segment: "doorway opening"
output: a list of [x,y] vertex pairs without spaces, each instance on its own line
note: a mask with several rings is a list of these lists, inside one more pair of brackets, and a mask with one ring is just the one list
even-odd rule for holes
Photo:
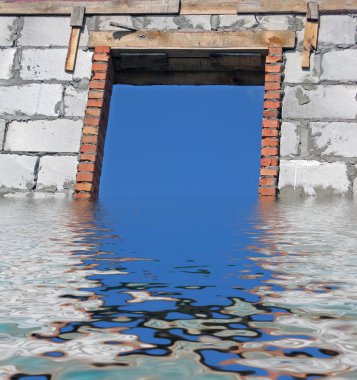
[[[252,102],[255,107],[259,105],[259,112],[254,107],[248,112],[258,126],[255,116],[263,114],[260,130],[260,144],[255,145],[255,149],[260,145],[260,161],[259,196],[276,196],[279,167],[280,121],[282,92],[283,58],[282,47],[269,47],[266,51],[242,53],[202,51],[185,51],[185,57],[181,51],[172,50],[170,54],[138,51],[127,53],[104,46],[99,46],[95,48],[87,107],[84,122],[76,185],[76,198],[96,198],[99,192],[99,186],[113,84],[129,84],[138,86],[157,85],[173,85],[166,88],[173,90],[175,85],[218,85],[231,91],[243,88],[239,86],[250,86],[250,93],[255,86],[264,86],[264,96]],[[130,123],[144,115],[143,107],[148,101],[153,102],[153,96],[147,93],[147,99],[133,100],[132,115],[127,119]],[[224,112],[215,114],[221,116],[222,122],[217,118],[215,124],[239,124],[240,114],[239,106],[242,101],[232,95],[227,97],[230,103],[230,108],[237,111],[235,117],[236,122],[224,123]],[[243,166],[247,167],[248,159],[236,157],[235,172],[232,165],[230,174],[225,178],[239,178]],[[236,126],[237,138],[229,137],[236,142],[237,151],[243,151],[248,143],[243,141],[245,137],[238,132],[249,131],[243,127]],[[183,107],[172,107],[167,124],[172,126],[178,115],[183,114]],[[154,125],[163,119],[164,112],[169,109],[167,105],[156,108]],[[231,158],[221,165],[221,170],[216,170],[216,175],[224,172],[223,168],[229,168],[228,162],[234,163],[233,152]],[[166,167],[166,174],[180,174],[179,169]],[[211,100],[210,106],[205,108],[209,114],[218,104]],[[238,189],[238,185],[231,182],[226,189]],[[212,155],[205,158],[207,163],[213,165]],[[214,188],[212,182],[206,181],[206,189]],[[161,134],[157,131],[158,136],[162,136],[169,131],[162,128]],[[251,175],[242,180],[241,184],[255,174],[252,168]],[[191,114],[185,118],[195,119],[195,111]],[[190,182],[188,177],[181,177],[181,181]],[[115,144],[115,137],[110,137],[110,144]],[[218,139],[218,135],[211,135],[212,141]],[[112,128],[121,129],[119,116],[119,124]],[[189,159],[194,163],[196,159],[200,158],[198,153],[195,159]],[[179,155],[175,157],[176,163],[180,161]],[[109,158],[109,162],[115,163],[115,159]],[[197,135],[196,147],[200,146]],[[176,133],[176,139],[183,137]],[[201,87],[197,87],[191,91],[197,91]],[[135,152],[134,144],[131,152]],[[184,155],[180,159],[184,163]],[[166,142],[166,148],[171,145]],[[208,150],[216,149],[211,146]],[[138,134],[145,133],[138,130]],[[191,145],[191,152],[195,151]],[[169,150],[165,155],[169,157]],[[244,112],[248,109],[244,106]],[[250,97],[245,95],[246,100]],[[201,124],[196,121],[195,125]]]
[[102,172],[101,187],[101,196],[169,197],[255,197],[257,193],[260,165],[261,122],[263,110],[264,87],[260,86],[145,86],[115,85],[113,90]]

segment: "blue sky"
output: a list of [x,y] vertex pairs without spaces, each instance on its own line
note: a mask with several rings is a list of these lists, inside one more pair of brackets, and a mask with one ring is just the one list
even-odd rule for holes
[[263,102],[263,87],[239,86],[141,86],[118,85],[114,87],[106,142],[101,185],[101,198],[123,196],[146,197],[196,196],[203,197],[229,196],[256,197],[258,184]]

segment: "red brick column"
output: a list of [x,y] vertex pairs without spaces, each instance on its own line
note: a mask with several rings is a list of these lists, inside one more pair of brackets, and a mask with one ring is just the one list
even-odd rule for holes
[[271,47],[266,58],[265,73],[265,83],[264,108],[262,130],[261,165],[259,185],[259,196],[277,196],[277,184],[279,172],[279,156],[280,134],[280,121],[282,93],[281,89],[283,66],[282,48],[278,47]]
[[75,198],[80,199],[95,199],[98,195],[105,139],[108,120],[110,103],[114,74],[111,55],[109,47],[96,47],[94,52],[91,77],[89,85],[89,92],[83,127],[78,167],[77,172],[75,192]]

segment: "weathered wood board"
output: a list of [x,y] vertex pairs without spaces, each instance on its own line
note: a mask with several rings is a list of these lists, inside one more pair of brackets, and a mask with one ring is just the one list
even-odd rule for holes
[[104,0],[100,1],[96,0],[88,0],[86,1],[78,0],[0,0],[0,14],[71,14],[73,6],[84,6],[86,9],[86,14],[178,14],[181,0]]
[[[310,0],[180,0],[89,0],[85,1],[81,0],[0,0],[0,14],[70,14],[73,6],[85,6],[87,14],[180,14],[184,15],[195,14],[226,14],[249,13],[306,13],[306,5]],[[320,13],[328,13],[357,12],[357,0],[318,0]]]
[[264,50],[271,46],[280,46],[286,48],[295,48],[295,32],[289,31],[274,31],[250,30],[248,31],[198,31],[194,32],[178,31],[147,31],[127,32],[103,31],[90,33],[89,43],[89,47],[102,46],[109,46],[114,49],[127,50],[154,50],[159,51],[182,50],[196,49],[196,50],[251,51],[249,50],[257,51]]
[[[311,0],[181,0],[181,14],[222,14],[257,13],[306,13],[307,3]],[[349,11],[353,12],[357,11],[357,0],[318,0],[319,8],[321,13],[337,13]]]

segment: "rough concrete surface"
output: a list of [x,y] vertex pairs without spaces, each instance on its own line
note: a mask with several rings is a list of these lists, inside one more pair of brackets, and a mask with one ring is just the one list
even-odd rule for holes
[[84,78],[90,78],[91,61],[93,53],[89,51],[78,50],[75,70],[73,74],[69,73],[64,70],[64,64],[67,53],[67,48],[39,49],[40,48],[34,49],[31,48],[22,50],[22,58],[21,63],[20,78],[26,80],[44,80],[65,81],[76,80]]
[[35,166],[37,161],[37,157],[34,157],[22,155],[0,154],[0,173],[3,173],[0,177],[0,192],[8,189],[31,190],[34,185]]
[[[18,46],[42,47],[59,46],[64,47],[68,46],[70,31],[70,18],[65,16],[50,17],[42,16],[27,16],[25,18],[20,38],[18,40]],[[81,34],[79,46],[86,46],[88,42],[88,29],[86,26]]]
[[66,152],[78,153],[79,149],[82,126],[82,120],[56,119],[58,120],[42,120],[20,121],[13,121],[9,123],[4,149],[6,151],[13,151],[20,152],[24,151],[33,152],[39,152],[68,153]]
[[56,116],[58,113],[56,109],[57,104],[61,102],[63,89],[61,84],[50,84],[33,83],[29,84],[26,84],[14,86],[0,86],[0,99],[6,99],[6,101],[0,101],[0,115],[8,114],[11,115],[37,115]]
[[283,118],[320,119],[355,119],[357,116],[357,104],[356,99],[357,89],[357,85],[344,85],[321,85],[306,89],[302,86],[286,87],[283,103]]
[[349,193],[350,189],[350,182],[348,176],[347,164],[343,162],[336,162],[332,163],[326,162],[321,162],[314,160],[293,160],[289,161],[285,160],[280,160],[280,167],[279,188],[282,195],[285,193],[290,193],[295,190],[301,192],[305,195],[328,195],[332,194],[337,195],[345,195]]
[[13,66],[16,49],[12,48],[8,48],[4,49],[0,49],[0,79],[4,80],[11,79],[12,75],[12,68]]
[[36,190],[57,192],[56,191],[72,190],[74,186],[74,179],[76,175],[78,160],[76,156],[43,156],[40,160],[38,176]]
[[282,157],[287,156],[293,156],[298,154],[299,150],[300,136],[298,123],[283,122],[281,126],[281,133],[280,150],[280,154]]
[[355,37],[356,32],[357,20],[353,15],[322,15],[320,18],[320,25],[318,39],[318,45],[332,45],[337,46],[346,44],[349,45],[355,45],[356,42]]
[[82,117],[85,111],[87,100],[87,91],[75,88],[73,86],[69,86],[65,89],[64,98],[64,112],[66,116],[78,116]]
[[13,46],[14,37],[14,33],[16,17],[0,16],[0,46],[3,47],[9,47]]
[[345,50],[331,51],[323,54],[322,59],[322,70],[321,80],[339,81],[350,82],[357,82],[357,49],[343,49]]
[[317,155],[321,155],[322,157],[329,156],[352,158],[357,158],[357,123],[329,122],[314,122],[310,123],[312,144],[314,151],[310,153]]
[[286,60],[284,74],[285,78],[284,79],[285,83],[298,83],[296,84],[305,83],[316,83],[320,80],[318,76],[320,71],[320,55],[313,55],[311,59],[311,65],[310,70],[303,70],[301,66],[301,52],[294,52],[288,51],[285,55]]

